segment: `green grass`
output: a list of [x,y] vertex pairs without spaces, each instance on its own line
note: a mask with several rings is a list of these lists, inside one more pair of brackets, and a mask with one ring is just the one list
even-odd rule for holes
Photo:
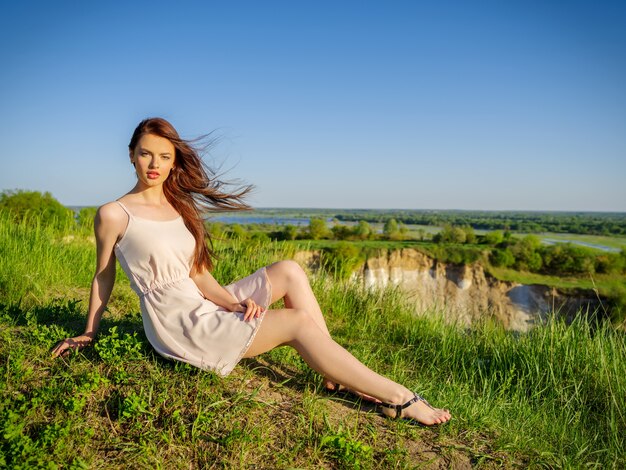
[[[163,359],[152,350],[143,333],[137,303],[123,274],[117,280],[110,311],[104,316],[97,345],[64,359],[51,360],[48,352],[57,339],[83,331],[87,292],[93,268],[93,243],[87,234],[60,233],[37,226],[13,226],[0,217],[0,468],[241,468],[415,468],[423,465],[497,467],[570,467],[623,468],[626,464],[626,343],[624,334],[605,324],[589,324],[580,316],[570,326],[555,320],[526,334],[509,333],[487,320],[469,330],[445,323],[436,311],[415,318],[399,291],[372,292],[319,275],[312,282],[335,338],[372,368],[423,393],[434,404],[450,407],[455,418],[446,426],[428,429],[381,418],[371,406],[322,393],[320,380],[290,348],[280,348],[242,364],[227,378]],[[220,255],[215,276],[224,284],[278,258],[289,256],[289,245],[270,244],[217,244]],[[24,261],[31,253],[40,259]]]

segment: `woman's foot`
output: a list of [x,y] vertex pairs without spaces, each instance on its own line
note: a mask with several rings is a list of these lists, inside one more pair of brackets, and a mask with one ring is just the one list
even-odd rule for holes
[[417,394],[413,394],[413,397],[409,398],[401,404],[394,404],[382,403],[382,407],[383,414],[392,418],[400,419],[401,418],[414,420],[422,424],[427,425],[443,424],[451,419],[451,413],[446,409],[433,408],[424,398]]
[[349,388],[345,386],[327,379],[324,379],[324,386],[326,391],[336,393],[348,393],[353,395],[359,398],[364,401],[370,402],[372,403],[381,404],[382,402],[376,398],[371,396]]

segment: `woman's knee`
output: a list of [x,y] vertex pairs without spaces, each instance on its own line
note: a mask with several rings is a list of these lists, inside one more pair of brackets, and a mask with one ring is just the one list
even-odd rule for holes
[[306,274],[300,265],[296,262],[292,260],[283,260],[273,264],[270,268],[275,269],[281,273],[288,281],[295,281],[306,280],[307,278]]

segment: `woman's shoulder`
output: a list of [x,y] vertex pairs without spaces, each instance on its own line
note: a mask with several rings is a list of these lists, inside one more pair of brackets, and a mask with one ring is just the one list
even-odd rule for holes
[[125,212],[120,204],[116,201],[110,201],[98,207],[97,211],[101,216],[108,217],[113,217],[120,216],[125,214]]
[[95,217],[97,221],[101,223],[112,224],[124,224],[128,221],[128,216],[125,211],[120,204],[116,201],[111,201],[100,206],[97,210]]

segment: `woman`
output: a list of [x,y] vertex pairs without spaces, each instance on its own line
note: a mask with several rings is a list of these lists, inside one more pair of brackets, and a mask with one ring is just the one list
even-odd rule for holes
[[[129,157],[137,175],[137,184],[128,194],[99,208],[95,218],[97,265],[91,288],[87,324],[85,334],[60,341],[53,350],[53,357],[65,355],[72,349],[79,349],[92,343],[114,284],[116,258],[120,262],[140,300],[143,322],[147,338],[160,355],[227,375],[242,357],[253,357],[281,345],[292,346],[313,369],[324,376],[327,389],[342,386],[365,397],[380,401],[385,415],[413,419],[427,425],[444,423],[452,417],[447,410],[433,408],[423,398],[404,387],[370,370],[331,339],[322,313],[304,272],[294,261],[283,261],[270,265],[227,287],[220,286],[210,273],[213,255],[206,243],[207,234],[200,214],[208,208],[228,210],[249,209],[242,199],[250,188],[246,187],[233,194],[222,192],[219,181],[210,179],[195,149],[179,135],[170,123],[159,117],[140,122],[129,143]],[[285,309],[265,310],[268,306],[283,297],[285,301]]]

